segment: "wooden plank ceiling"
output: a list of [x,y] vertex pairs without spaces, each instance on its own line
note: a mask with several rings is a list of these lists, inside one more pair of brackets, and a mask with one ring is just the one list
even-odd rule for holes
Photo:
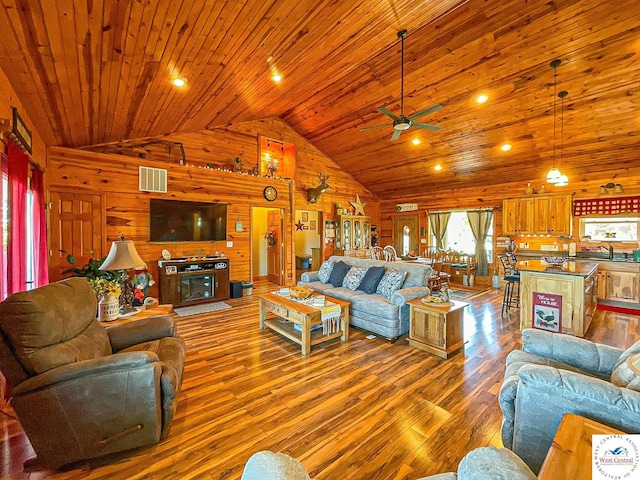
[[[555,125],[556,162],[572,179],[589,175],[607,177],[612,169],[634,168],[639,152],[640,112],[640,1],[408,0],[223,0],[144,0],[0,0],[0,65],[45,140],[49,145],[82,146],[211,129],[234,123],[279,116],[378,196],[385,198],[515,180],[541,182],[553,162]],[[445,108],[420,120],[443,127],[439,132],[411,128],[391,142],[392,127],[360,132],[362,127],[392,122],[375,108],[382,106],[400,114],[400,44],[396,33],[403,28],[409,32],[405,42],[405,111],[407,115],[439,102]],[[563,61],[557,72],[557,91],[566,90],[563,126],[559,99],[554,123],[554,74],[549,64],[555,57]],[[175,76],[188,77],[187,87],[179,90],[168,83]],[[274,68],[285,76],[279,85],[269,79]],[[480,106],[474,99],[480,93],[488,94],[488,101]],[[509,153],[499,150],[504,141],[513,144]],[[432,169],[438,162],[444,169],[438,173]]]

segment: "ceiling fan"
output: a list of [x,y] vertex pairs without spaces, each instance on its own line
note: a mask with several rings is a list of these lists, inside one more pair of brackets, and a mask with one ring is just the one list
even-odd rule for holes
[[373,126],[360,129],[360,131],[364,131],[391,126],[394,130],[390,140],[395,140],[400,136],[401,132],[406,130],[413,126],[422,129],[436,131],[440,130],[440,126],[417,122],[415,120],[429,114],[437,111],[443,108],[441,104],[436,104],[408,116],[404,116],[404,40],[407,34],[407,30],[401,30],[397,35],[401,40],[402,47],[401,50],[401,111],[399,117],[384,107],[377,108],[377,110],[393,119],[393,123]]

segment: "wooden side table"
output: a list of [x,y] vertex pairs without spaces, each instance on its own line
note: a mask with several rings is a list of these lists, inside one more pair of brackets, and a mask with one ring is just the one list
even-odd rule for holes
[[563,417],[541,469],[538,478],[539,480],[576,479],[592,479],[592,434],[622,434],[623,432],[590,419],[567,412]]
[[410,345],[443,358],[447,358],[453,352],[463,347],[463,323],[464,309],[469,303],[453,300],[448,305],[432,304],[425,304],[419,298],[408,302],[410,306],[410,327],[408,341]]
[[108,322],[100,322],[106,327],[137,321],[142,319],[151,317],[164,315],[169,314],[173,312],[173,304],[161,304],[154,307],[139,311],[139,312],[133,315],[124,317],[120,317],[116,320]]

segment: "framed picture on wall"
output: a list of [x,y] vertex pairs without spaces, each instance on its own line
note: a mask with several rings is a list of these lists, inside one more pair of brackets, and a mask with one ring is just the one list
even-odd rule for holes
[[326,221],[325,224],[325,237],[328,238],[335,238],[335,223],[332,221]]
[[311,222],[310,220],[310,230],[316,230],[316,221],[312,220]]
[[303,222],[307,222],[309,220],[308,216],[308,212],[302,212],[302,220]]

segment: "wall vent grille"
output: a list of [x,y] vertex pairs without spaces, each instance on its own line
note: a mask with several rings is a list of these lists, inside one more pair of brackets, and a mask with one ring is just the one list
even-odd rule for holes
[[139,190],[142,191],[165,193],[167,192],[167,170],[140,166],[139,169]]

